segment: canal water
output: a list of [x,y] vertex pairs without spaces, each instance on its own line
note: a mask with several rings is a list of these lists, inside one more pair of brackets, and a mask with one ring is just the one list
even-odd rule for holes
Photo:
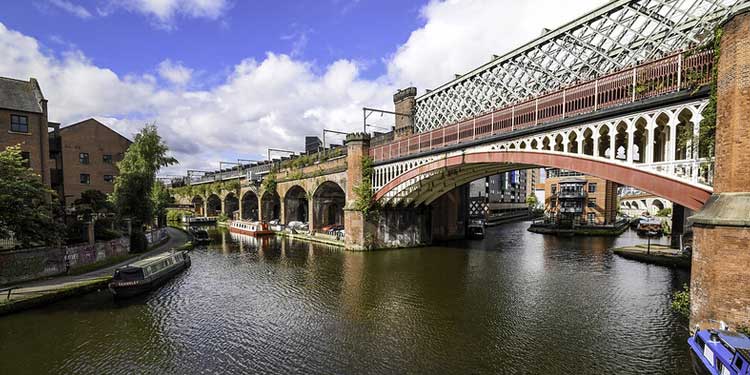
[[155,292],[125,303],[115,303],[106,290],[46,307],[0,318],[0,374],[161,374],[228,373],[367,374],[422,373],[447,374],[691,374],[687,345],[687,321],[669,310],[670,295],[690,277],[687,272],[620,259],[607,249],[645,241],[629,231],[618,238],[560,238],[526,232],[527,222],[488,228],[486,240],[457,242],[435,247],[365,253],[354,253],[304,242],[276,239],[258,240],[221,231],[211,233],[215,244],[192,252],[192,267]]

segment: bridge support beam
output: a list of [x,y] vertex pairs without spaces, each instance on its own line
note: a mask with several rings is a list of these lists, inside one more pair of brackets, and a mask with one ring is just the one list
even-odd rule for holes
[[347,150],[347,171],[346,196],[346,205],[344,209],[345,243],[346,250],[364,251],[371,247],[371,234],[368,234],[368,229],[371,231],[368,227],[365,216],[362,212],[356,209],[357,207],[358,196],[355,189],[363,183],[363,177],[362,160],[369,155],[369,148],[370,138],[369,134],[363,133],[355,133],[347,136],[345,143]]
[[750,248],[750,186],[750,135],[750,36],[750,13],[740,12],[731,17],[725,24],[720,47],[721,51],[717,77],[716,170],[714,181],[714,194],[700,212],[692,217],[694,237],[694,249],[691,272],[691,328],[695,328],[696,324],[703,328],[714,325],[709,320],[722,320],[733,328],[750,327]]

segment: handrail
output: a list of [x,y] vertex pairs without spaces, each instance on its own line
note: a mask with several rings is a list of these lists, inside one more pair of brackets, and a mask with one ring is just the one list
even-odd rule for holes
[[595,79],[570,86],[502,107],[496,110],[431,130],[370,148],[370,155],[374,161],[384,161],[442,148],[447,146],[532,127],[619,105],[627,104],[657,96],[676,92],[709,83],[712,79],[713,57],[714,51],[709,49],[701,51],[681,51],[665,57],[604,75]]

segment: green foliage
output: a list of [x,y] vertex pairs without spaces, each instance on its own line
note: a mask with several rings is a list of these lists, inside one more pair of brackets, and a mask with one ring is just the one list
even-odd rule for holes
[[160,207],[154,207],[154,202],[151,198],[157,172],[160,168],[171,165],[176,164],[177,160],[167,155],[169,149],[159,136],[155,125],[146,125],[135,137],[134,142],[126,152],[123,160],[117,164],[120,174],[116,180],[112,199],[120,216],[131,219],[135,227],[151,223],[154,213],[154,209],[160,209]]
[[35,244],[56,244],[62,237],[64,229],[55,216],[59,213],[60,207],[53,191],[47,188],[42,182],[41,178],[31,169],[25,166],[19,146],[10,146],[0,153],[0,238],[8,238],[12,236],[25,247]]
[[373,159],[365,155],[362,159],[361,163],[362,167],[362,182],[353,189],[357,199],[356,200],[354,206],[355,210],[362,212],[365,217],[371,216],[378,208],[377,203],[373,201],[374,193],[372,187]]
[[228,215],[222,212],[217,217],[217,221],[220,222],[227,222],[229,219]]
[[737,331],[749,337],[750,337],[750,326],[741,326],[737,328]]
[[168,189],[160,182],[156,182],[153,187],[151,193],[151,200],[153,208],[153,213],[157,218],[161,218],[166,216],[167,212],[167,207],[174,203],[174,199],[171,195]]
[[666,208],[659,210],[656,215],[659,216],[668,216],[672,215],[672,209],[670,208]]
[[186,185],[186,186],[177,187],[171,189],[171,193],[173,196],[177,196],[184,197],[190,199],[192,199],[197,193],[197,192],[194,186],[190,185]]
[[167,220],[170,221],[181,221],[183,217],[189,217],[193,216],[193,212],[188,210],[182,210],[170,209],[168,210],[167,211]]
[[269,192],[273,193],[277,191],[277,180],[276,173],[273,169],[263,180],[261,187],[264,192]]
[[678,291],[674,293],[671,303],[671,308],[676,312],[689,319],[690,311],[690,290],[688,285],[684,283],[682,291]]
[[529,208],[529,209],[533,209],[537,207],[538,203],[538,202],[537,198],[535,194],[529,194],[526,199],[526,203]]

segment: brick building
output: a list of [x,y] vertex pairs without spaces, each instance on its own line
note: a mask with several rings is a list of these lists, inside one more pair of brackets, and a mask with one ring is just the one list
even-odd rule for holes
[[470,216],[475,217],[483,216],[488,217],[494,216],[502,213],[527,209],[526,199],[527,195],[527,182],[528,170],[506,172],[469,182]]
[[8,146],[20,145],[23,155],[32,169],[41,176],[42,182],[51,187],[49,153],[47,100],[43,96],[40,86],[36,79],[32,78],[26,81],[9,78],[0,77],[0,149],[4,150]]
[[66,206],[70,206],[74,201],[80,197],[81,192],[88,190],[98,190],[104,193],[112,193],[114,186],[114,180],[118,173],[116,163],[123,159],[124,154],[132,142],[128,139],[96,120],[91,118],[59,129],[59,138],[61,146],[63,171],[62,170],[63,188]]
[[556,169],[548,169],[546,175],[544,197],[545,212],[562,225],[569,224],[581,224],[606,225],[615,223],[617,214],[617,184],[603,179],[571,171]]

